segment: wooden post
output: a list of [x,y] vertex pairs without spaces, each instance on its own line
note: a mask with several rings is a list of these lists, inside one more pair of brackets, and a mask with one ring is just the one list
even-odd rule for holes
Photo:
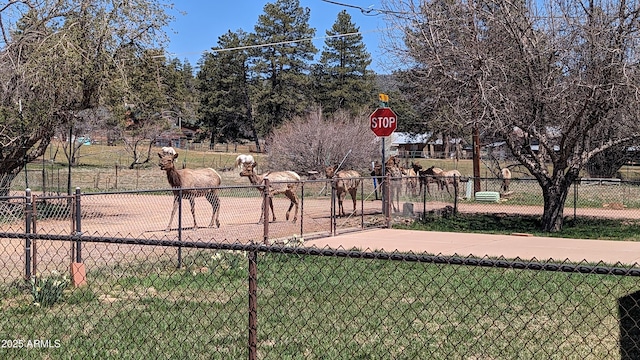
[[477,125],[473,130],[473,165],[474,187],[474,193],[481,191],[480,170],[480,148],[479,131]]

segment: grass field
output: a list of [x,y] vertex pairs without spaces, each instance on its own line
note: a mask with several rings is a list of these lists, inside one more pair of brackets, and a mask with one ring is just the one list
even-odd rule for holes
[[[625,345],[621,340],[620,304],[624,298],[639,288],[636,279],[624,277],[516,270],[405,262],[278,254],[260,254],[258,264],[258,352],[261,359],[590,359],[618,359]],[[242,253],[193,251],[185,258],[186,268],[176,270],[172,261],[142,262],[90,271],[88,286],[66,292],[64,301],[49,308],[33,307],[28,292],[15,284],[2,292],[2,316],[0,320],[1,339],[59,339],[61,346],[55,349],[0,349],[0,357],[28,359],[145,358],[177,358],[225,359],[247,358],[247,260]]]
[[[77,156],[79,165],[72,167],[72,188],[79,187],[85,191],[124,190],[139,190],[158,189],[166,187],[166,180],[157,166],[159,147],[152,148],[150,160],[132,169],[128,169],[133,159],[131,154],[122,146],[93,145],[83,145],[78,151]],[[235,158],[240,153],[249,154],[249,145],[219,144],[214,151],[208,150],[206,144],[190,144],[188,149],[178,149],[179,154],[178,163],[180,167],[194,168],[211,167],[219,171],[223,178],[223,184],[231,185],[246,184],[246,180],[239,177],[238,172],[234,167]],[[67,191],[67,182],[68,162],[63,152],[64,143],[53,142],[42,158],[36,160],[28,165],[28,177],[25,182],[24,171],[13,182],[12,187],[13,191],[22,191],[27,183],[34,190],[42,189],[43,183],[46,191],[63,192]],[[472,161],[467,159],[457,161],[453,159],[432,159],[418,158],[400,160],[408,166],[413,160],[426,168],[433,165],[444,169],[457,169],[465,176],[473,176]],[[624,180],[640,180],[640,167],[626,166],[619,171]],[[263,171],[269,169],[267,154],[253,154]],[[514,178],[531,178],[521,166],[513,170]],[[491,178],[496,177],[481,163],[481,178]],[[145,152],[146,148],[140,149]],[[506,163],[502,166],[510,165]]]
[[616,240],[621,241],[640,241],[640,220],[595,218],[591,217],[566,218],[562,231],[553,233],[541,232],[541,216],[523,215],[515,215],[505,216],[501,214],[459,214],[458,216],[449,218],[435,217],[427,217],[425,221],[417,221],[408,225],[396,223],[395,228],[430,231],[459,232],[467,232],[493,234],[527,233],[537,236],[582,239]]

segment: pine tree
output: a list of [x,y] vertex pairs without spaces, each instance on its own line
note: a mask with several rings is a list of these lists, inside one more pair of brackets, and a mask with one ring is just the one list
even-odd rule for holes
[[258,22],[255,27],[254,42],[266,45],[258,48],[254,54],[254,65],[252,70],[257,74],[256,91],[256,101],[258,105],[259,119],[258,127],[263,135],[268,134],[286,120],[302,114],[309,110],[312,100],[311,80],[309,76],[310,68],[309,64],[313,59],[317,50],[311,41],[315,34],[315,29],[309,26],[310,10],[300,6],[299,0],[279,0],[264,6],[264,14],[259,16]]
[[196,114],[198,106],[198,92],[196,83],[196,79],[193,73],[193,68],[186,58],[184,64],[177,59],[170,59],[167,65],[164,69],[164,75],[165,81],[168,91],[167,95],[168,107],[166,110],[170,111],[184,123],[196,124]]
[[164,130],[168,129],[180,114],[178,111],[172,110],[173,95],[175,88],[170,78],[166,78],[171,72],[163,55],[164,51],[160,49],[144,51],[140,58],[129,58],[129,66],[125,67],[127,86],[127,91],[124,97],[125,103],[124,110],[117,128],[126,150],[133,158],[128,168],[133,168],[138,165],[148,163],[151,159],[151,150],[157,136]]
[[375,98],[374,89],[374,73],[366,68],[371,64],[371,59],[358,28],[352,23],[350,15],[344,10],[339,13],[336,21],[330,30],[326,31],[327,38],[322,52],[319,65],[315,68],[314,75],[318,89],[316,95],[316,101],[321,104],[325,113],[332,113],[339,109],[345,109],[353,113],[364,106],[370,105]]
[[252,138],[255,142],[258,150],[260,150],[255,129],[252,118],[252,105],[249,97],[250,91],[248,80],[248,54],[242,50],[227,51],[226,49],[241,47],[246,44],[249,35],[240,30],[234,33],[230,31],[218,38],[218,46],[214,48],[212,52],[204,56],[201,62],[200,70],[197,75],[199,82],[198,88],[201,94],[199,112],[201,125],[210,132],[212,147],[220,137],[229,140],[240,138]]

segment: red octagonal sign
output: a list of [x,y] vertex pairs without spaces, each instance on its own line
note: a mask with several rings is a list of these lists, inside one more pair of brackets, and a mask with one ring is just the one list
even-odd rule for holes
[[389,136],[396,130],[397,126],[397,117],[395,113],[389,108],[377,108],[370,116],[370,128],[377,136],[381,137],[385,136]]

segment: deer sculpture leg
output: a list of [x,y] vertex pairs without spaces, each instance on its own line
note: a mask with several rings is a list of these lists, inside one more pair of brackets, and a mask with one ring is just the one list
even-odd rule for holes
[[[272,222],[275,222],[276,220],[275,214],[273,206],[272,196],[268,196],[267,198],[268,204],[269,207],[271,212],[272,218]],[[263,218],[264,216],[265,204],[265,200],[263,196],[263,199],[261,207],[262,213],[259,220],[258,224],[262,224],[264,220]]]
[[261,210],[261,214],[259,219],[258,224],[262,224],[264,222],[264,218],[265,202],[264,196],[262,197]]
[[173,208],[171,214],[169,223],[166,229],[166,231],[170,231],[171,229],[171,225],[173,221],[174,216],[178,208],[180,198],[181,197],[177,194],[174,195]]
[[215,221],[215,223],[216,227],[220,227],[219,217],[220,201],[217,192],[217,190],[213,190],[212,192],[207,193],[206,197],[212,207],[212,216],[211,221],[209,225],[209,227],[213,227]]
[[338,216],[345,216],[344,208],[343,206],[343,202],[346,196],[346,192],[342,189],[339,189],[337,194],[338,202]]
[[419,180],[419,194],[422,195],[423,193],[423,191],[425,191],[429,194],[428,184],[428,180],[425,174],[423,174],[420,172],[422,171],[418,172]]
[[503,179],[502,186],[501,185],[501,190],[504,194],[505,193],[509,191],[510,180],[508,179]]
[[444,178],[442,182],[442,183],[444,187],[445,188],[446,188],[448,194],[451,195],[451,192],[449,188],[449,180],[448,178]]
[[196,220],[195,211],[195,200],[193,196],[189,196],[189,198],[190,208],[193,220],[193,229],[195,230],[198,228]]
[[458,192],[458,187],[459,181],[456,175],[452,176],[454,177],[444,177],[442,183],[445,188],[446,186],[446,189],[449,195],[453,195],[450,190],[449,188],[449,184],[451,184],[454,188],[454,195],[457,190]]
[[290,199],[291,202],[289,207],[286,213],[286,220],[289,220],[290,214],[291,209],[295,206],[295,210],[293,219],[293,223],[296,223],[298,214],[298,200],[296,195],[291,189],[285,191],[285,196]]
[[273,196],[269,196],[268,198],[269,206],[272,216],[272,222],[275,222],[276,220],[274,208],[273,203]]
[[349,191],[353,204],[353,213],[355,216],[356,212],[356,207],[357,189],[355,188],[350,188]]
[[[166,229],[166,231],[170,231],[172,222],[179,205],[180,200],[180,196],[181,195],[178,194],[174,195],[174,197],[173,208],[171,214],[169,223]],[[195,201],[193,197],[191,196],[187,196],[189,200],[190,204],[191,212],[193,218],[194,224],[194,229],[197,229],[197,226],[195,214]]]
[[[401,184],[399,184],[396,179],[396,183],[392,186],[392,203],[393,207],[396,212],[400,211],[400,205],[399,201],[401,188]],[[394,196],[396,201],[394,204],[393,200]]]

